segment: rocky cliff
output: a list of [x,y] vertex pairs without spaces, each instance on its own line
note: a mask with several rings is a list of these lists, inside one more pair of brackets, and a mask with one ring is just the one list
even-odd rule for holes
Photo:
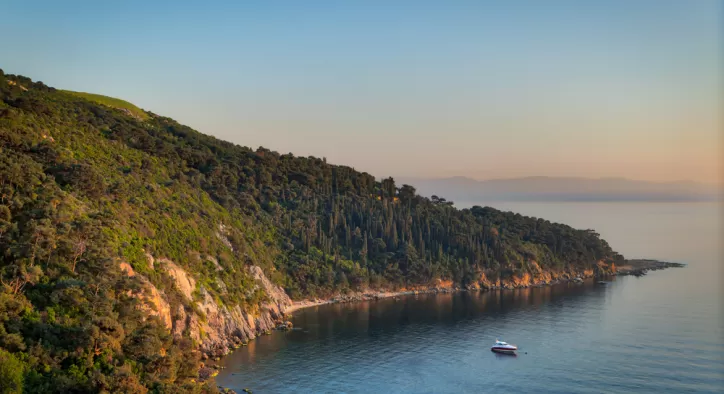
[[614,262],[607,263],[601,260],[593,264],[589,267],[576,269],[572,267],[561,270],[546,270],[541,268],[536,261],[529,261],[527,264],[527,272],[520,274],[515,274],[510,277],[503,280],[487,276],[485,272],[481,273],[477,281],[467,287],[470,289],[507,289],[546,285],[573,280],[580,278],[587,278],[598,276],[612,275],[616,273],[616,266]]
[[[183,269],[168,259],[157,259],[147,254],[150,267],[155,270],[162,270],[172,278],[177,290],[186,298],[186,302],[194,306],[191,311],[180,304],[173,312],[167,295],[160,291],[145,277],[135,272],[129,264],[121,262],[120,267],[138,286],[137,291],[129,290],[129,294],[139,300],[138,307],[150,316],[158,316],[171,333],[177,336],[189,335],[198,345],[204,357],[217,357],[229,353],[230,349],[237,347],[261,334],[274,328],[282,318],[285,310],[291,306],[292,302],[283,289],[271,282],[259,266],[248,266],[249,273],[254,279],[257,285],[266,295],[265,301],[254,310],[244,310],[239,305],[233,306],[223,305],[212,297],[208,291]],[[193,294],[198,290],[198,295]]]

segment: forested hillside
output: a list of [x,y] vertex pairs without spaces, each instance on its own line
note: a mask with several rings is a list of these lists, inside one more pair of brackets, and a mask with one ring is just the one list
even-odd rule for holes
[[[147,118],[113,106],[113,100],[99,101],[48,87],[21,76],[0,73],[0,339],[0,392],[62,392],[190,392],[216,389],[192,383],[198,368],[199,356],[189,356],[201,340],[182,332],[171,333],[158,318],[150,317],[128,290],[137,285],[119,265],[125,262],[156,287],[173,310],[199,313],[197,301],[207,295],[220,305],[254,311],[268,298],[249,273],[248,266],[257,266],[293,298],[322,297],[348,290],[434,286],[441,281],[472,287],[552,273],[592,271],[622,260],[597,233],[483,207],[460,210],[441,197],[423,198],[409,185],[397,185],[391,177],[378,182],[371,175],[318,158],[293,156],[262,148],[254,150],[210,137],[149,111]],[[186,298],[169,274],[150,265],[148,255],[171,260],[194,278],[193,300]]]

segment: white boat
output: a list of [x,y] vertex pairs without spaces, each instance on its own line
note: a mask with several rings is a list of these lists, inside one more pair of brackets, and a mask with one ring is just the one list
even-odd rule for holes
[[496,340],[496,343],[491,347],[491,351],[499,353],[511,354],[515,354],[517,350],[517,346],[509,344],[506,342]]

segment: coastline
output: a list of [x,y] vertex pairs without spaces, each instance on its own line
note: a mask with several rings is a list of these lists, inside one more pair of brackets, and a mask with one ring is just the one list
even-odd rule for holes
[[482,291],[511,290],[524,288],[549,286],[566,283],[582,283],[585,279],[618,276],[626,276],[630,275],[639,277],[645,275],[649,271],[684,267],[686,264],[666,262],[650,259],[632,259],[617,267],[614,272],[603,274],[588,273],[572,274],[566,274],[557,279],[551,280],[540,280],[522,284],[508,283],[483,287],[455,287],[449,282],[443,286],[422,286],[414,289],[390,290],[380,290],[352,291],[345,294],[341,294],[325,299],[317,299],[293,301],[292,305],[283,310],[284,317],[290,317],[293,313],[303,309],[329,304],[369,301],[401,296],[420,294],[427,294],[450,293],[466,291]]
[[645,275],[649,271],[653,271],[671,268],[681,268],[687,265],[680,263],[667,262],[650,259],[633,259],[631,260],[627,260],[625,264],[617,267],[615,276],[624,276],[631,275],[639,277]]
[[370,290],[363,292],[351,292],[344,295],[340,295],[327,299],[319,299],[294,301],[292,305],[284,310],[284,315],[290,315],[299,310],[312,307],[328,304],[367,301],[393,297],[418,294],[449,293],[469,290],[462,288],[445,288],[432,287],[428,288],[423,288],[415,290],[402,290],[398,291],[388,290],[380,290],[376,291]]

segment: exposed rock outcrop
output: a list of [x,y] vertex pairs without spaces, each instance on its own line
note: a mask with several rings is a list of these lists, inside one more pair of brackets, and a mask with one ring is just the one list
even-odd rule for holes
[[260,285],[262,289],[270,300],[262,306],[265,308],[271,310],[280,315],[287,307],[291,306],[292,302],[290,298],[282,288],[272,283],[265,275],[262,269],[257,266],[251,266],[249,269],[252,276]]
[[520,275],[517,274],[505,279],[493,279],[488,277],[483,271],[476,282],[468,286],[468,289],[509,289],[548,285],[563,282],[572,281],[576,282],[583,279],[598,276],[612,275],[617,271],[613,262],[609,264],[600,260],[592,268],[580,270],[570,269],[561,271],[551,270],[542,270],[536,261],[527,262],[528,272]]
[[138,308],[151,316],[158,316],[164,324],[170,331],[173,327],[173,323],[170,312],[171,310],[170,306],[166,299],[152,283],[145,277],[136,273],[128,262],[120,262],[119,267],[127,276],[136,280],[139,285],[139,290],[128,290],[128,295],[139,300]]
[[193,293],[196,288],[196,280],[173,262],[167,259],[156,259],[157,263],[162,263],[165,270],[174,280],[177,287],[182,294],[189,300],[193,300]]
[[219,230],[216,235],[224,244],[226,246],[233,252],[235,250],[233,245],[228,238],[227,233],[227,227],[223,224],[219,224]]
[[[205,356],[216,357],[226,354],[233,348],[277,327],[284,315],[284,311],[293,304],[283,289],[272,283],[259,266],[248,266],[249,275],[256,280],[257,288],[266,293],[266,300],[256,308],[242,309],[239,305],[233,306],[223,305],[220,300],[215,299],[203,286],[197,286],[197,281],[187,272],[169,259],[156,259],[149,255],[149,266],[157,270],[162,269],[172,278],[177,289],[187,300],[195,306],[192,311],[180,304],[172,317],[171,308],[164,294],[157,289],[146,277],[135,272],[129,263],[121,262],[119,266],[123,272],[138,283],[141,290],[136,292],[129,290],[129,295],[136,297],[141,301],[139,307],[149,315],[159,316],[171,333],[177,336],[188,335],[198,343],[201,351]],[[197,289],[200,296],[194,299],[194,293]],[[219,286],[223,290],[226,286]]]
[[233,348],[259,335],[275,328],[283,317],[284,311],[292,305],[291,300],[283,289],[269,281],[261,268],[257,266],[249,266],[249,273],[256,281],[258,286],[263,290],[267,297],[267,301],[263,302],[259,309],[256,313],[244,310],[239,305],[230,308],[223,305],[219,305],[203,287],[200,290],[203,299],[197,304],[205,316],[205,321],[196,326],[189,327],[192,337],[199,336],[202,351],[208,356],[217,356],[225,354]]
[[665,262],[656,260],[643,259],[626,260],[622,265],[617,268],[615,274],[619,276],[633,275],[638,277],[645,275],[649,271],[654,271],[669,268],[680,268],[685,266],[686,264]]

